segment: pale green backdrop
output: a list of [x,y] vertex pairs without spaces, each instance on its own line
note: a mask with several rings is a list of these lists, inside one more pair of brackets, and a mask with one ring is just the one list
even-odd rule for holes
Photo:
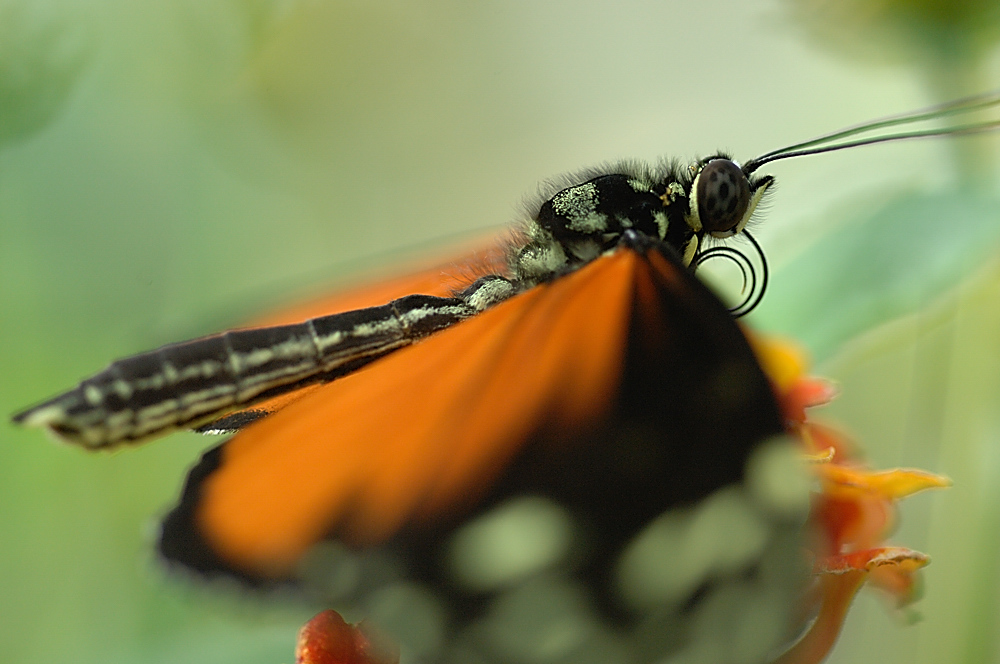
[[[967,53],[933,31],[908,36],[872,25],[862,43],[841,39],[838,26],[853,34],[851,15],[827,17],[806,3],[760,2],[536,2],[236,0],[177,0],[173,2],[0,0],[0,414],[6,415],[69,386],[114,358],[241,323],[270,308],[432,252],[435,245],[503,224],[521,214],[519,202],[547,177],[616,158],[690,157],[727,149],[741,159],[848,124],[1000,85],[989,4],[955,30],[980,46]],[[909,500],[897,541],[932,554],[919,625],[904,626],[914,613],[893,613],[871,594],[860,598],[834,661],[879,664],[894,662],[998,661],[1000,578],[1000,226],[993,138],[962,144],[940,139],[781,162],[770,168],[780,185],[756,231],[775,269],[772,293],[754,317],[759,325],[802,340],[844,388],[830,415],[858,434],[876,465],[918,465],[954,477],[954,489]],[[151,553],[157,520],[176,497],[186,469],[213,440],[185,433],[135,450],[95,455],[55,444],[36,431],[0,424],[0,662],[189,662],[290,663],[295,630],[317,607],[198,585],[165,573]],[[891,16],[919,3],[875,4]]]

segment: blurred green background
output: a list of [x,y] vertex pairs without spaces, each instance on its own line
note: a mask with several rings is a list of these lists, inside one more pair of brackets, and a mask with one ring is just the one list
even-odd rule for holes
[[[519,201],[547,177],[616,158],[695,157],[726,148],[740,159],[853,123],[998,86],[997,3],[949,2],[563,2],[212,0],[137,3],[120,0],[0,0],[0,413],[7,414],[67,388],[111,359],[244,322],[269,308],[412,261],[443,243],[501,225],[520,215]],[[858,435],[876,466],[920,466],[953,477],[954,489],[908,500],[896,542],[931,553],[924,600],[908,613],[894,613],[872,592],[860,597],[832,662],[1000,662],[1000,213],[994,137],[890,145],[777,163],[768,168],[781,185],[756,233],[774,267],[773,290],[753,318],[760,327],[800,339],[844,389],[828,415]],[[205,587],[166,573],[151,555],[156,523],[177,495],[186,469],[213,440],[185,433],[138,449],[95,455],[53,444],[36,431],[18,431],[3,420],[0,431],[0,660],[7,662],[290,662],[296,629],[316,610],[275,596],[265,602],[229,587]]]

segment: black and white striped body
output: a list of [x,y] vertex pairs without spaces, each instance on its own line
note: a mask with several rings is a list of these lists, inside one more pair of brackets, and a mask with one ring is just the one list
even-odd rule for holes
[[113,362],[105,370],[81,382],[76,388],[14,418],[25,425],[43,424],[65,439],[93,448],[138,441],[176,429],[191,428],[218,419],[220,415],[303,386],[339,377],[385,354],[477,313],[461,299],[411,295],[381,306],[308,320],[299,324],[233,331],[168,346]]
[[634,231],[670,245],[689,266],[705,234],[723,237],[742,230],[772,178],[750,179],[726,156],[716,156],[682,168],[674,163],[655,170],[624,164],[607,174],[585,176],[549,197],[522,229],[524,241],[510,250],[509,276],[487,275],[450,298],[414,294],[380,306],[321,317],[293,325],[233,331],[168,346],[114,362],[103,371],[81,382],[76,388],[13,417],[16,423],[47,428],[60,438],[92,449],[142,441],[174,430],[216,423],[202,430],[225,433],[267,413],[219,420],[230,413],[307,385],[339,378],[386,354],[469,317],[517,293],[578,268],[615,247],[625,231]]

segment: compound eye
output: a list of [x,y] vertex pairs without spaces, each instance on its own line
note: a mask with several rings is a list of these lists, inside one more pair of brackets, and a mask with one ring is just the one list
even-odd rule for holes
[[751,199],[748,180],[738,165],[727,159],[710,160],[702,169],[697,179],[696,197],[698,204],[698,216],[705,231],[716,237],[725,237],[741,230]]

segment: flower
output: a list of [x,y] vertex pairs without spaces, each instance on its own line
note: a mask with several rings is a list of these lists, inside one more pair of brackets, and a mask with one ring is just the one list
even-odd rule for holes
[[752,338],[759,359],[772,381],[788,423],[788,433],[799,440],[817,479],[809,517],[809,554],[813,561],[814,583],[804,600],[805,615],[815,614],[816,618],[804,635],[778,660],[779,664],[807,664],[822,661],[835,643],[853,598],[866,581],[894,597],[897,607],[903,607],[918,598],[919,570],[929,562],[929,557],[920,552],[884,543],[896,523],[896,502],[924,489],[948,487],[949,479],[925,471],[912,469],[872,470],[861,462],[853,445],[844,434],[832,427],[811,421],[806,414],[807,408],[822,405],[834,398],[836,391],[828,382],[804,376],[806,363],[801,353],[789,344],[770,339]]

